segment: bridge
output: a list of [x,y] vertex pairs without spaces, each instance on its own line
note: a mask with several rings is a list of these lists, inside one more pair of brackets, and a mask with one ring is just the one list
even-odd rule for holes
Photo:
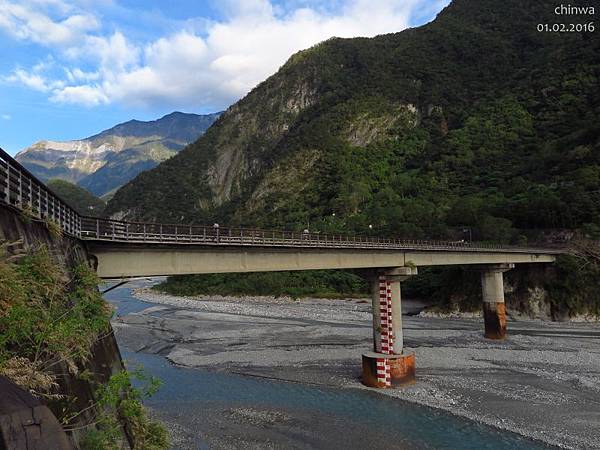
[[418,267],[459,265],[481,272],[485,336],[491,339],[503,339],[506,335],[506,317],[504,301],[503,273],[518,264],[551,263],[563,249],[491,245],[482,243],[413,240],[354,235],[347,235],[195,225],[133,222],[82,216],[0,148],[0,205],[60,227],[63,233],[84,243],[91,258],[90,262],[100,277],[106,279],[189,274],[326,269],[365,269],[371,272],[374,350],[363,355],[363,382],[369,386],[382,388],[412,382],[415,376],[415,355],[403,353],[403,340],[401,306],[401,283],[418,272]]

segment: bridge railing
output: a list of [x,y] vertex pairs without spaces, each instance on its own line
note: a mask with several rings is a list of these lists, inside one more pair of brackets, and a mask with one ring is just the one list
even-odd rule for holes
[[49,189],[24,167],[0,148],[0,201],[40,220],[50,220],[56,223],[66,233],[73,236],[79,237],[81,228],[81,217],[77,212],[58,196]]
[[360,235],[349,235],[322,233],[310,233],[281,230],[267,230],[248,228],[236,228],[194,225],[131,222],[99,218],[81,217],[81,238],[86,239],[140,243],[170,244],[177,243],[228,246],[270,246],[332,248],[375,248],[398,249],[445,250],[478,251],[483,250],[494,251],[519,251],[523,248],[482,243],[473,243],[458,241],[408,240],[376,237]]
[[[25,168],[0,148],[0,202],[7,204],[36,219],[54,221],[67,234],[84,239],[119,241],[138,243],[171,243],[212,245],[253,246],[284,246],[326,248],[376,248],[399,249],[480,251],[531,251],[531,249],[491,244],[454,241],[410,240],[357,235],[348,235],[324,233],[310,233],[281,230],[266,230],[247,228],[235,228],[195,225],[170,224],[131,222],[82,216],[49,189]],[[552,253],[552,249],[543,249]]]

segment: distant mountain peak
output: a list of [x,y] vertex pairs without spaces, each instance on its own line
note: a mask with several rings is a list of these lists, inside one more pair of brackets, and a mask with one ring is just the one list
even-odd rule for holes
[[176,111],[155,120],[145,121],[134,119],[118,124],[111,128],[84,139],[68,141],[41,140],[15,155],[17,159],[42,180],[57,178],[76,183],[99,196],[109,193],[128,181],[142,171],[154,167],[157,163],[169,158],[202,135],[222,113],[217,113],[202,115]]

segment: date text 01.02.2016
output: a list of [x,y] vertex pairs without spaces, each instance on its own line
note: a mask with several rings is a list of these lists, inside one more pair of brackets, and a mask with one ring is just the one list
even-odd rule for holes
[[595,32],[595,26],[594,22],[589,22],[587,23],[541,23],[537,24],[537,31],[540,32],[567,33]]

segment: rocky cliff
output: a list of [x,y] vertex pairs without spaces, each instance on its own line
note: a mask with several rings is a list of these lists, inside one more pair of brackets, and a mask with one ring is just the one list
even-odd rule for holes
[[[598,147],[600,95],[598,88],[600,40],[597,33],[554,34],[537,32],[536,24],[556,20],[552,6],[543,1],[454,0],[430,25],[369,39],[331,39],[292,56],[281,69],[228,109],[207,133],[175,157],[142,174],[120,189],[108,206],[108,214],[134,218],[205,222],[216,220],[247,225],[295,227],[363,232],[369,230],[408,237],[452,237],[452,227],[470,227],[473,238],[505,242],[522,242],[532,237],[526,230],[546,228],[573,228],[600,223],[600,164]],[[571,16],[570,21],[582,21],[590,18]]]
[[121,124],[85,139],[65,142],[41,141],[20,152],[15,158],[42,180],[57,178],[76,183],[98,196],[106,195],[116,189],[142,171],[155,167],[159,163],[174,155],[186,145],[195,140],[215,121],[219,114],[198,115],[175,112],[156,120],[146,122],[134,120]]

